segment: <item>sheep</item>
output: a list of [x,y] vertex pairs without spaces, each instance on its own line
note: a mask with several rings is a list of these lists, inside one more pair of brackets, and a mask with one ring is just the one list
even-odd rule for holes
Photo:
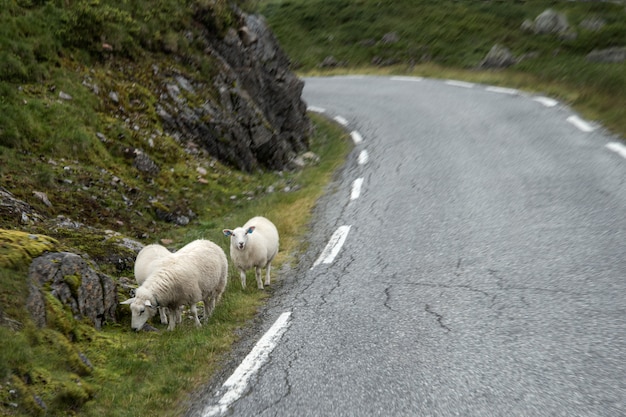
[[228,261],[224,252],[219,246],[208,240],[199,239],[192,242],[162,260],[158,268],[150,274],[136,291],[136,296],[121,303],[129,304],[132,313],[131,328],[138,331],[156,312],[156,307],[168,307],[168,331],[174,330],[176,322],[176,312],[183,304],[189,304],[195,319],[196,327],[201,325],[197,313],[196,302],[204,301],[204,321],[210,317],[216,304],[220,299],[226,287],[228,271]]
[[[143,284],[147,277],[159,267],[162,260],[172,254],[167,248],[158,244],[149,244],[140,250],[136,258],[134,268],[134,273],[136,281],[139,286]],[[158,308],[160,315],[160,320],[162,324],[168,324],[167,314],[167,308],[163,307]],[[177,314],[177,320],[180,324],[181,320],[180,314]]]
[[252,218],[245,223],[243,227],[238,227],[233,230],[224,228],[223,232],[225,236],[230,237],[230,255],[233,262],[240,272],[241,284],[244,289],[246,288],[246,271],[254,267],[257,285],[260,290],[264,288],[261,278],[261,272],[262,268],[266,267],[266,274],[265,285],[270,285],[270,279],[271,263],[278,252],[279,248],[279,234],[274,224],[265,217],[258,216]]

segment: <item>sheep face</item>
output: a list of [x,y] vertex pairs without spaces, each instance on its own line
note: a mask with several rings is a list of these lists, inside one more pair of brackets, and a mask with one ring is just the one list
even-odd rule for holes
[[248,240],[248,235],[252,233],[255,229],[255,226],[251,226],[246,229],[239,227],[233,230],[227,229],[223,230],[224,235],[231,238],[231,245],[237,249],[242,251],[245,250],[246,245]]
[[131,324],[131,328],[136,331],[139,331],[152,316],[154,316],[157,310],[156,306],[153,306],[150,300],[138,299],[136,297],[126,300],[120,304],[129,304],[131,311],[132,315]]

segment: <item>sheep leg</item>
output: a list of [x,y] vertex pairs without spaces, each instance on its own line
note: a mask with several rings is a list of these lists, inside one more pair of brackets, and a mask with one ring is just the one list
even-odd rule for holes
[[245,271],[241,270],[240,271],[240,276],[242,288],[245,289],[246,287],[246,275]]
[[266,270],[266,274],[265,285],[270,285],[270,278],[271,264],[271,260],[267,265]]
[[201,325],[199,318],[198,319],[197,307],[196,303],[192,303],[194,304],[191,304],[190,310],[192,313],[194,317],[195,323],[197,327],[200,327]]
[[173,331],[175,327],[176,323],[176,310],[170,309],[168,307],[167,311],[168,319],[169,323],[167,329],[169,331]]
[[184,306],[180,306],[177,310],[176,315],[177,323],[182,323],[182,313]]
[[262,268],[259,266],[258,265],[255,269],[255,275],[257,283],[258,289],[264,289],[264,288],[261,275],[262,275]]
[[213,296],[208,296],[204,301],[204,320],[207,321],[212,314],[216,304],[216,298]]
[[165,307],[159,307],[160,320],[162,324],[168,324],[168,315],[167,308]]

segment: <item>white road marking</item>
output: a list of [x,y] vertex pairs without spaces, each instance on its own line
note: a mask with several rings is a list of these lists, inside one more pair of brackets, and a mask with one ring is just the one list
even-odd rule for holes
[[475,84],[467,82],[455,80],[446,80],[445,83],[446,84],[453,86],[467,88],[473,88]]
[[313,106],[308,106],[306,110],[318,113],[325,113],[326,110],[324,108]]
[[358,158],[358,163],[359,165],[363,165],[367,163],[369,159],[369,156],[367,150],[362,150],[359,155]]
[[390,78],[393,81],[403,81],[418,82],[423,80],[423,77],[419,77],[401,76],[394,76]]
[[592,132],[595,128],[590,124],[577,116],[574,115],[567,118],[567,121],[571,123],[575,126],[580,130],[584,132]]
[[332,263],[335,258],[341,249],[346,239],[348,234],[351,227],[350,225],[345,225],[340,227],[334,232],[325,248],[320,255],[311,268],[312,269],[321,263],[327,264]]
[[605,146],[610,150],[615,152],[621,156],[626,159],[626,146],[620,143],[616,142],[611,142],[606,145]]
[[364,179],[365,178],[359,178],[355,180],[354,180],[352,184],[351,195],[350,199],[353,200],[358,199],[360,195],[362,186]]
[[244,360],[229,378],[225,382],[216,396],[223,392],[223,393],[217,405],[207,407],[203,413],[203,417],[210,417],[224,414],[232,404],[240,398],[246,390],[248,381],[253,374],[266,362],[270,354],[276,346],[279,340],[287,329],[290,323],[291,312],[284,312],[258,342]]
[[511,95],[515,95],[519,94],[519,90],[511,88],[506,88],[494,86],[490,86],[486,87],[486,91],[488,91],[498,93]]
[[541,96],[538,96],[533,98],[533,100],[538,102],[547,107],[553,107],[557,105],[558,101],[555,100],[550,98]]
[[362,142],[364,140],[358,131],[352,131],[351,133],[351,137],[355,145],[356,145]]
[[335,116],[334,119],[335,121],[344,126],[346,126],[348,125],[348,121],[344,118],[341,116]]

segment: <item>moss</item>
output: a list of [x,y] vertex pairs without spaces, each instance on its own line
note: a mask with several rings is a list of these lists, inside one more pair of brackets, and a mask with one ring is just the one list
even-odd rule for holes
[[78,293],[78,291],[82,283],[82,277],[79,275],[67,275],[63,277],[64,282],[68,285],[72,294],[72,296],[77,297]]
[[0,267],[11,268],[17,268],[24,265],[28,265],[32,259],[40,255],[44,252],[54,250],[58,243],[58,241],[48,236],[28,233],[19,231],[0,229]]
[[36,416],[42,416],[46,414],[46,410],[39,404],[35,400],[35,393],[32,385],[27,385],[22,379],[15,375],[11,379],[11,383],[19,393],[19,402],[18,404],[20,409],[26,411],[27,415]]

